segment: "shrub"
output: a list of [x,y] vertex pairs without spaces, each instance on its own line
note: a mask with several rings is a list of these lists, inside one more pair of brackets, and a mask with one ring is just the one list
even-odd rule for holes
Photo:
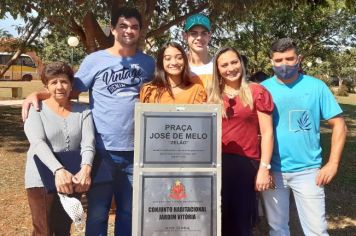
[[346,85],[342,84],[340,88],[339,86],[336,92],[336,95],[339,96],[346,96],[344,97],[348,96],[348,87]]
[[347,88],[347,91],[350,93],[355,93],[356,81],[356,79],[352,78],[348,78],[350,79],[346,79],[345,78],[344,83]]
[[316,75],[316,78],[318,78],[324,82],[328,87],[331,87],[333,84],[333,78],[325,75]]

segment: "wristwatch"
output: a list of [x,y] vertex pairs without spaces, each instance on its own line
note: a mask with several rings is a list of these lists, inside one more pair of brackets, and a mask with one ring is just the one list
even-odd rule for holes
[[271,169],[271,165],[269,164],[267,164],[261,161],[260,163],[260,167],[261,166],[269,170]]

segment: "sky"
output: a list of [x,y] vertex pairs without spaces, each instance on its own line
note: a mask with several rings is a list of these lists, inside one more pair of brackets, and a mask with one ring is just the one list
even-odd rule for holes
[[23,26],[24,25],[24,21],[19,19],[19,18],[16,20],[13,19],[10,14],[6,13],[4,18],[2,19],[0,19],[0,28],[1,28],[8,31],[9,33],[15,37],[19,36],[18,35],[18,33],[16,29],[16,26],[19,25]]

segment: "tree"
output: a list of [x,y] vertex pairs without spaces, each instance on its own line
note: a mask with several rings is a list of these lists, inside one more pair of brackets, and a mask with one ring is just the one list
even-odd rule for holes
[[8,31],[2,28],[0,28],[0,38],[11,38],[12,36]]
[[[68,35],[65,33],[53,30],[46,35],[43,40],[38,51],[38,55],[41,59],[44,64],[49,62],[56,61],[70,62],[72,50],[69,46],[67,42],[67,37],[63,37],[63,35]],[[85,50],[80,43],[77,47],[73,48],[73,65],[79,65],[86,54]]]
[[[161,43],[160,36],[169,37],[167,32],[172,26],[180,24],[190,15],[203,11],[209,14],[212,19],[217,23],[227,21],[231,23],[232,15],[248,16],[251,9],[255,9],[259,8],[263,11],[270,8],[278,4],[289,6],[294,5],[294,1],[286,0],[227,0],[223,1],[217,0],[136,0],[129,1],[123,0],[100,0],[96,1],[74,0],[53,1],[31,0],[33,1],[21,0],[14,1],[10,0],[3,0],[0,10],[0,18],[8,11],[15,18],[19,16],[30,25],[38,22],[42,25],[46,24],[47,31],[56,30],[62,32],[66,32],[79,37],[87,53],[110,47],[113,42],[113,35],[106,36],[102,29],[103,23],[107,25],[110,17],[110,9],[125,5],[135,6],[141,13],[143,17],[143,25],[141,30],[140,47],[142,48],[146,41],[153,48],[157,48],[156,42]],[[321,4],[325,0],[300,0],[298,4]],[[225,19],[220,17],[225,15]]]
[[48,25],[48,21],[44,21],[39,17],[33,17],[31,21],[29,21],[23,29],[23,33],[19,40],[13,45],[12,46],[16,49],[13,54],[11,58],[6,64],[5,66],[1,68],[0,73],[0,78],[4,76],[5,73],[10,67],[25,50],[28,46],[32,44],[40,34],[44,28]]
[[[214,18],[222,11],[238,14],[246,14],[249,8],[256,7],[267,7],[271,4],[278,2],[278,4],[290,4],[289,0],[281,0],[277,1],[267,0],[224,0],[226,1],[212,0],[208,1],[204,0],[137,0],[130,1],[118,0],[102,0],[94,1],[74,0],[52,1],[32,0],[34,1],[20,0],[15,1],[9,0],[5,0],[1,9],[0,16],[8,12],[15,18],[19,14],[27,22],[36,13],[38,17],[49,22],[51,27],[65,31],[68,30],[78,36],[88,52],[92,52],[112,45],[113,39],[112,35],[106,36],[103,31],[99,22],[101,20],[107,23],[110,16],[110,9],[124,5],[136,6],[144,17],[140,44],[142,47],[146,39],[154,37],[158,37],[166,32],[172,26],[179,24],[187,17],[192,14],[206,10],[211,13]],[[305,0],[299,2],[323,2],[319,0]]]
[[333,78],[337,80],[338,90],[338,94],[343,95],[347,95],[347,92],[353,92],[356,82],[356,48],[346,49],[348,50],[339,51],[335,51],[329,56],[328,61],[322,64],[326,64],[320,66],[328,73],[329,77],[333,79]]
[[[113,41],[113,35],[106,36],[103,31],[99,22],[101,21],[108,23],[110,16],[110,9],[126,4],[130,5],[134,5],[139,9],[143,16],[143,23],[141,39],[141,46],[146,38],[163,33],[171,26],[176,24],[184,18],[178,20],[174,18],[182,13],[183,17],[191,8],[190,14],[201,11],[209,6],[208,2],[202,0],[180,1],[154,0],[138,0],[134,1],[112,0],[89,1],[77,0],[53,1],[46,1],[36,0],[32,1],[22,0],[17,1],[6,1],[0,13],[0,16],[8,12],[15,18],[19,14],[24,18],[25,22],[30,21],[34,12],[40,18],[49,22],[51,28],[68,32],[69,31],[78,36],[88,52],[91,52],[111,46]],[[163,22],[168,19],[167,15],[172,15],[166,23],[151,31],[149,28],[155,18],[154,22]],[[189,3],[189,7],[186,2],[186,8],[178,8],[173,11],[171,8],[177,4],[184,5],[184,1]]]
[[[239,48],[249,57],[249,66],[252,73],[260,70],[271,71],[271,67],[269,61],[269,49],[270,45],[275,39],[283,37],[290,37],[295,40],[303,56],[306,60],[305,63],[318,57],[326,60],[332,48],[338,48],[341,46],[354,46],[355,40],[355,22],[356,18],[351,9],[347,7],[347,1],[329,0],[317,5],[313,4],[300,4],[297,0],[294,5],[272,5],[269,11],[256,7],[252,7],[248,16],[236,16],[234,21],[239,23],[235,24],[228,22],[221,26],[223,29],[227,29],[228,34],[225,39],[219,41],[225,44],[229,43]],[[222,14],[222,18],[227,17]]]

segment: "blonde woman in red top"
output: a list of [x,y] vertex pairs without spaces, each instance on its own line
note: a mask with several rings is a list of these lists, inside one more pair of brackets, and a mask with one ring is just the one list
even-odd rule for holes
[[272,120],[273,102],[271,96],[268,91],[258,84],[247,82],[245,69],[242,60],[241,56],[238,51],[232,48],[222,48],[215,55],[214,62],[213,83],[211,93],[208,99],[209,103],[223,104],[222,137],[222,235],[238,235],[240,236],[251,235],[251,232],[257,207],[255,190],[259,191],[263,191],[269,188],[271,179],[269,171],[273,145],[273,135]]
[[142,87],[140,94],[140,101],[146,103],[155,103],[178,104],[197,104],[206,102],[206,94],[203,86],[199,84],[194,84],[189,81],[189,69],[188,60],[183,48],[178,44],[174,42],[170,42],[163,46],[158,53],[156,65],[156,69],[153,80]]

